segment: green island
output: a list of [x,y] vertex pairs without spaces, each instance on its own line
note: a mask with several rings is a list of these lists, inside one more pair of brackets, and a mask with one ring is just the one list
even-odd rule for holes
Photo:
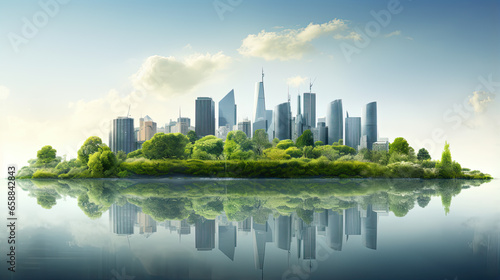
[[162,177],[192,177],[253,178],[409,178],[436,179],[492,179],[492,177],[479,171],[462,168],[460,164],[452,160],[449,144],[446,143],[440,160],[432,160],[427,150],[423,147],[416,153],[404,138],[399,137],[389,144],[389,150],[375,151],[363,149],[358,152],[353,148],[343,145],[342,140],[331,145],[326,145],[320,141],[314,142],[312,132],[308,129],[295,141],[274,139],[271,143],[265,130],[257,130],[250,140],[243,131],[230,131],[225,141],[211,135],[198,139],[192,130],[186,135],[178,133],[158,133],[143,143],[142,148],[127,154],[122,151],[113,152],[99,137],[93,136],[88,138],[78,151],[78,157],[70,160],[56,155],[57,151],[48,145],[41,148],[37,153],[37,158],[28,161],[29,165],[20,169],[18,175],[19,179],[44,179],[121,178]]
[[423,208],[427,206],[433,197],[440,197],[445,215],[449,212],[452,199],[464,189],[478,186],[489,180],[433,180],[411,179],[294,179],[285,181],[278,179],[248,179],[244,180],[230,179],[169,178],[155,179],[108,179],[44,180],[34,179],[19,180],[19,186],[35,199],[42,208],[50,209],[57,204],[57,200],[67,197],[75,198],[80,209],[90,218],[98,218],[114,204],[122,206],[128,203],[141,207],[143,211],[157,221],[187,219],[192,222],[199,218],[214,219],[224,211],[230,221],[241,221],[251,216],[259,223],[265,223],[269,215],[289,215],[294,212],[307,223],[311,223],[314,213],[330,209],[337,212],[359,205],[364,209],[369,204],[391,211],[398,217],[403,217],[417,205]]

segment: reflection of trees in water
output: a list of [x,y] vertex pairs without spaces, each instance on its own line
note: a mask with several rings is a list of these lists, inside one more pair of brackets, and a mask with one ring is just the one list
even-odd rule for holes
[[113,204],[124,205],[127,201],[141,208],[143,212],[150,215],[157,221],[172,220],[181,220],[186,218],[203,217],[207,219],[214,219],[224,211],[230,221],[242,221],[249,217],[253,217],[254,221],[264,224],[270,214],[279,215],[289,215],[294,212],[306,223],[312,222],[314,212],[326,210],[340,211],[358,206],[365,210],[369,204],[382,209],[388,209],[399,217],[403,217],[417,204],[421,207],[426,207],[434,195],[440,197],[446,214],[450,211],[452,197],[460,193],[462,188],[481,185],[482,181],[450,180],[316,180],[194,180],[186,179],[157,182],[148,180],[19,180],[19,185],[38,201],[41,206],[49,209],[57,203],[57,199],[67,196],[77,198],[78,205],[88,217],[97,218]]

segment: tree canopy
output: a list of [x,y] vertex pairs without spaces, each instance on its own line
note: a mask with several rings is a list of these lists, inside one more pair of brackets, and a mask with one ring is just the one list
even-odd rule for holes
[[220,139],[212,135],[208,135],[196,141],[193,148],[192,158],[199,159],[203,159],[207,160],[219,158],[223,152],[224,146],[222,139]]
[[391,154],[395,152],[400,153],[405,155],[409,155],[410,149],[409,150],[410,147],[407,141],[402,137],[399,137],[395,139],[394,140],[389,146],[389,153]]
[[314,140],[313,133],[311,132],[312,131],[308,129],[304,131],[301,136],[298,137],[296,141],[296,146],[299,148],[301,148],[305,146],[314,146]]
[[252,141],[253,141],[254,145],[254,150],[257,155],[262,155],[263,151],[266,149],[271,147],[272,145],[269,141],[268,135],[264,129],[259,129],[254,132],[254,133]]
[[43,147],[37,152],[37,163],[42,164],[47,164],[55,160],[56,160],[56,150],[51,147],[53,146],[47,145]]
[[424,160],[430,160],[431,158],[430,154],[429,153],[425,148],[421,148],[421,150],[420,148],[417,154],[417,159],[421,161]]
[[149,159],[179,159],[184,157],[184,151],[186,146],[189,142],[188,138],[184,135],[180,133],[156,133],[151,139],[144,142],[142,146],[142,151],[145,157]]
[[86,165],[88,163],[90,155],[98,151],[102,144],[102,139],[96,136],[92,136],[88,138],[87,139],[78,151],[78,158],[82,163]]

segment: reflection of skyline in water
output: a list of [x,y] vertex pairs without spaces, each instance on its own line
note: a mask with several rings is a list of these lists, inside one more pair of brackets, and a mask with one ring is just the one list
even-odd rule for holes
[[[113,233],[119,235],[134,235],[134,226],[140,230],[135,230],[135,234],[153,234],[156,230],[157,224],[179,234],[179,242],[182,243],[181,235],[192,235],[191,227],[194,227],[195,247],[197,251],[209,251],[215,249],[215,240],[218,239],[218,249],[233,262],[237,244],[238,232],[249,233],[253,235],[253,249],[255,268],[263,269],[266,247],[273,243],[278,248],[285,251],[290,251],[292,242],[297,244],[297,258],[304,260],[316,260],[317,235],[324,236],[331,248],[337,251],[341,251],[344,240],[348,241],[349,235],[361,235],[362,244],[367,248],[377,250],[377,228],[379,215],[388,215],[388,207],[383,206],[375,213],[371,204],[367,205],[367,209],[362,209],[359,205],[339,212],[330,210],[325,210],[313,213],[313,220],[309,225],[294,213],[288,216],[282,215],[275,217],[271,214],[265,223],[259,223],[249,217],[240,222],[229,221],[227,216],[223,213],[213,220],[200,217],[190,226],[186,218],[180,221],[176,220],[168,220],[158,223],[149,215],[142,212],[140,208],[130,203],[121,206],[114,204],[109,209],[110,228]],[[344,223],[346,229],[351,229],[343,233]]]
[[[404,275],[406,279],[477,279],[494,279],[500,275],[499,222],[480,219],[467,223],[463,229],[450,227],[450,224],[436,224],[432,221],[454,222],[458,206],[452,203],[460,193],[461,188],[429,187],[424,185],[418,190],[378,191],[363,195],[339,196],[303,196],[296,194],[287,194],[274,197],[266,194],[252,193],[253,198],[236,198],[228,188],[227,196],[216,190],[194,198],[191,194],[179,199],[172,195],[170,199],[139,197],[134,190],[133,199],[124,199],[115,195],[99,220],[104,228],[108,228],[107,245],[96,247],[75,244],[72,240],[73,232],[62,236],[68,229],[48,229],[32,235],[36,238],[20,247],[20,263],[29,263],[33,271],[41,270],[43,275],[56,276],[53,270],[59,265],[58,270],[81,263],[76,278],[69,268],[65,279],[110,279],[128,275],[140,279],[234,279],[233,275],[250,279],[258,278],[271,279],[284,277],[302,279],[323,279],[327,278],[353,279],[362,278],[370,273],[370,279],[400,279]],[[409,264],[428,258],[428,264],[438,262],[439,268],[415,272]],[[421,213],[432,211],[432,216],[415,221],[415,215],[406,215],[414,211]],[[85,212],[97,207],[82,205],[80,197],[78,207]],[[407,218],[414,230],[399,228]],[[95,240],[104,245],[102,233],[96,233]],[[485,215],[471,208],[467,210],[470,215]],[[359,262],[369,264],[360,269],[353,265]],[[43,189],[28,189],[34,196]],[[451,212],[448,219],[441,204]],[[31,248],[45,253],[32,254]],[[46,213],[61,211],[55,207]],[[164,202],[174,202],[163,209]],[[27,262],[26,256],[35,256]],[[451,274],[438,274],[448,270]],[[28,275],[26,271],[17,275]]]

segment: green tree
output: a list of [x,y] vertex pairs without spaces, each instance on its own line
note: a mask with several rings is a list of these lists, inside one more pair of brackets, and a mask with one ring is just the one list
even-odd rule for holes
[[290,155],[286,153],[286,151],[282,149],[276,148],[269,148],[263,151],[263,155],[267,158],[273,160],[281,160],[290,159]]
[[331,147],[333,148],[333,149],[338,151],[340,155],[340,156],[349,155],[354,155],[356,154],[356,150],[354,148],[344,145],[336,145]]
[[43,192],[37,195],[37,203],[46,209],[51,209],[57,203],[55,199],[60,198],[60,195],[54,191],[54,193]]
[[272,145],[269,141],[268,135],[264,129],[259,129],[254,132],[254,134],[252,140],[255,154],[260,155],[258,156],[262,155],[264,150],[268,148],[272,147]]
[[215,136],[211,135],[208,135],[196,141],[193,148],[192,157],[196,159],[200,159],[204,160],[211,159],[216,159],[220,157],[223,151],[224,147],[223,141]]
[[251,150],[253,146],[253,142],[247,138],[246,134],[242,131],[232,131],[227,134],[226,140],[224,144],[224,154],[227,159],[237,159],[244,160],[250,158],[253,154]]
[[462,174],[461,170],[462,170],[460,164],[454,161],[452,161],[451,153],[449,149],[449,145],[446,141],[445,143],[444,150],[442,154],[441,161],[436,164],[436,168],[438,169],[438,174],[440,178],[456,178],[461,176]]
[[280,149],[285,150],[296,145],[295,144],[293,141],[294,140],[286,139],[285,140],[281,140],[276,146],[276,148]]
[[127,158],[138,158],[142,157],[143,159],[144,155],[142,149],[138,149],[138,150],[133,151],[127,154]]
[[93,153],[97,152],[102,145],[102,141],[99,137],[95,136],[92,136],[88,138],[87,139],[78,151],[78,159],[85,165],[87,165],[89,158]]
[[272,147],[276,147],[280,140],[278,138],[274,138],[272,141]]
[[190,143],[191,142],[193,145],[198,139],[198,137],[195,131],[191,130],[187,133],[187,137]]
[[171,133],[167,134],[163,133],[156,133],[151,139],[144,142],[142,146],[142,150],[145,157],[149,159],[179,159],[184,157],[184,152],[186,146],[189,142],[188,138],[184,135],[180,133]]
[[101,146],[97,152],[92,154],[89,159],[87,164],[91,173],[92,177],[98,178],[114,176],[119,172],[117,159],[114,153],[105,145]]
[[37,163],[41,165],[44,165],[56,160],[56,152],[58,152],[49,145],[47,145],[43,147],[37,153]]
[[293,158],[300,158],[303,154],[302,150],[298,149],[300,148],[294,147],[292,146],[285,150],[286,154],[290,155]]
[[429,153],[425,148],[421,148],[421,150],[420,148],[417,155],[417,159],[421,161],[426,160],[430,160],[431,158],[430,154]]
[[324,145],[323,141],[316,141],[314,144],[314,146],[323,146]]
[[406,155],[409,155],[410,149],[409,150],[410,147],[407,141],[402,137],[397,137],[389,146],[389,153],[392,154],[395,152]]
[[314,146],[314,138],[312,133],[311,130],[308,129],[304,131],[301,136],[298,137],[296,141],[296,146],[299,148],[301,148],[305,146]]
[[116,153],[116,156],[119,162],[122,162],[126,160],[127,156],[127,155],[124,151],[120,150]]

